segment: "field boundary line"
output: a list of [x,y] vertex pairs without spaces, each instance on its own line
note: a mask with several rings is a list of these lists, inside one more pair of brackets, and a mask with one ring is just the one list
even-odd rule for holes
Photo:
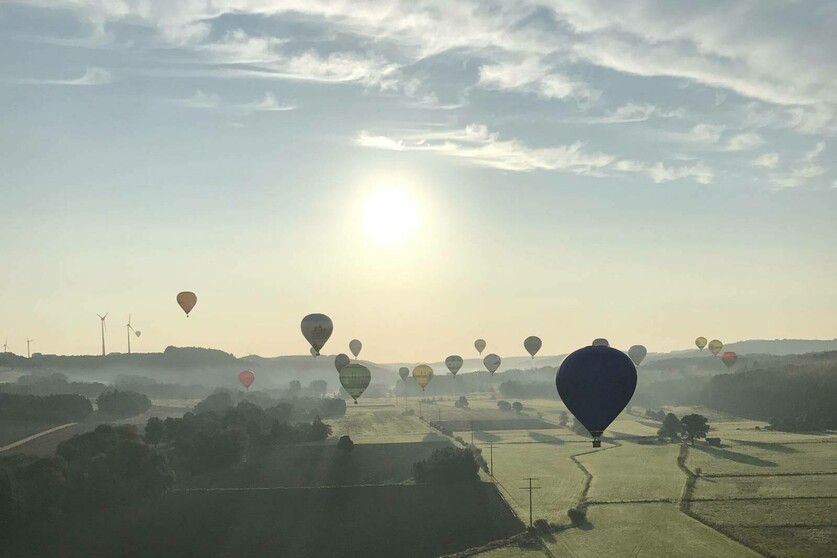
[[784,477],[807,476],[818,476],[837,475],[837,472],[827,471],[823,472],[790,472],[768,473],[755,473],[747,474],[725,473],[719,473],[701,474],[701,477],[710,478],[745,478]]
[[724,527],[710,522],[704,518],[694,513],[691,509],[691,504],[698,476],[695,472],[691,471],[686,464],[690,446],[685,443],[682,443],[677,459],[677,465],[687,478],[678,508],[681,513],[715,531],[759,555],[769,558],[777,558],[772,554],[766,554],[762,550],[753,547],[736,537]]
[[603,449],[594,449],[570,455],[570,458],[582,472],[585,476],[585,483],[580,497],[577,503],[577,507],[582,508],[587,508],[587,497],[593,480],[593,476],[585,466],[581,462],[578,458],[582,456],[594,453],[599,453],[622,446],[622,444],[617,441],[613,441],[611,446]]
[[688,501],[692,502],[724,502],[747,501],[754,501],[799,500],[820,500],[837,499],[837,495],[833,496],[775,496],[753,497],[741,497],[719,498],[693,498]]
[[22,445],[41,437],[52,433],[78,424],[79,423],[73,422],[54,427],[34,434],[5,446],[0,447],[0,453]]

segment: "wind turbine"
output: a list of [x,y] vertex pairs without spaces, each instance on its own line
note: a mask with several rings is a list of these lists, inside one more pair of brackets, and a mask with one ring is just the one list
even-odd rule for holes
[[29,339],[28,337],[28,335],[26,340],[27,342],[27,358],[31,358],[30,351],[30,345],[34,340]]
[[105,347],[105,335],[106,327],[105,320],[108,314],[107,312],[104,316],[97,315],[101,321],[102,346],[102,356],[106,356]]
[[9,352],[7,350],[7,337],[4,342],[3,347],[4,348],[3,352],[5,353]]
[[133,332],[136,336],[140,338],[141,332],[134,329],[131,324],[131,315],[129,314],[128,322],[126,325],[127,334],[128,342],[128,354],[131,354],[131,333]]

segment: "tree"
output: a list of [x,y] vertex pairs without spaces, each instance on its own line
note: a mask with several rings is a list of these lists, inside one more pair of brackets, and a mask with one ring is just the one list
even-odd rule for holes
[[301,389],[301,383],[297,380],[292,380],[289,384],[289,390],[288,388],[289,395],[294,396],[298,395],[300,393]]
[[512,404],[512,407],[515,412],[519,414],[523,411],[523,405],[521,402],[517,401]]
[[478,473],[479,465],[475,459],[473,452],[466,448],[446,447],[433,452],[429,458],[418,462],[413,465],[413,471],[416,482],[421,483],[450,483],[473,482],[479,479]]
[[704,416],[696,414],[685,415],[681,420],[682,430],[688,438],[693,447],[695,438],[705,438],[709,430],[708,419]]
[[570,509],[566,512],[571,522],[574,526],[584,525],[587,521],[585,508],[575,507]]
[[161,443],[165,434],[165,426],[162,420],[157,417],[152,417],[146,422],[144,439],[148,444],[155,445]]
[[344,435],[340,437],[337,446],[338,450],[346,454],[351,452],[354,447],[354,443],[348,435]]
[[233,407],[233,401],[230,393],[226,391],[217,391],[198,403],[194,409],[195,414],[198,414],[206,412],[223,412],[232,407]]
[[561,427],[566,427],[568,423],[569,419],[569,417],[568,413],[564,411],[560,411],[558,421],[558,425]]
[[121,417],[128,417],[137,415],[145,412],[151,408],[151,400],[145,395],[130,391],[120,391],[116,389],[102,393],[97,399],[98,410],[103,413]]
[[663,423],[661,427],[658,431],[658,438],[667,438],[674,442],[679,440],[682,429],[681,421],[672,413],[668,413],[663,420]]
[[327,392],[327,382],[324,380],[314,380],[309,383],[309,391],[312,396],[319,397],[324,397]]
[[504,400],[501,400],[497,402],[497,406],[501,411],[505,411],[508,412],[512,410],[511,404]]
[[459,398],[455,403],[455,407],[459,408],[464,409],[468,408],[469,404],[469,403],[467,399],[464,395],[459,397]]
[[319,417],[316,417],[312,423],[311,428],[311,441],[320,441],[324,440],[330,436],[332,431],[332,427],[330,425],[323,423]]

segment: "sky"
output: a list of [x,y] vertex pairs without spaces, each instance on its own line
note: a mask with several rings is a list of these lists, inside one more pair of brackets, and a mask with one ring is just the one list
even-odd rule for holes
[[[532,334],[543,338],[542,354],[562,354],[605,336],[618,348],[642,342],[652,352],[689,348],[698,335],[724,340],[837,337],[837,38],[837,4],[831,1],[686,1],[504,0],[306,1],[35,0],[0,4],[0,335],[11,351],[25,355],[28,336],[34,353],[97,354],[101,345],[98,315],[108,312],[107,351],[125,352],[127,316],[143,336],[133,341],[133,351],[157,352],[169,345],[219,348],[240,355],[306,354],[298,323],[306,313],[326,312],[336,325],[325,353],[345,352],[350,338],[364,341],[363,357],[377,361],[439,361],[451,353],[474,357],[473,340],[481,336],[498,355],[523,355],[522,340]],[[197,292],[198,304],[188,319],[174,302],[181,289]]]

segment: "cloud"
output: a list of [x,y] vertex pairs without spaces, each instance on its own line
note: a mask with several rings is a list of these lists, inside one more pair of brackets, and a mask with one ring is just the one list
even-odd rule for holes
[[751,162],[756,166],[767,168],[776,168],[780,162],[780,158],[779,154],[774,152],[775,153],[766,153],[761,155]]
[[538,170],[553,171],[600,177],[639,172],[644,173],[657,183],[689,178],[703,184],[711,183],[714,178],[712,170],[702,163],[681,167],[669,167],[660,163],[650,164],[620,159],[613,155],[586,150],[581,143],[548,147],[530,147],[517,140],[501,140],[499,134],[480,124],[472,124],[460,129],[430,130],[402,134],[396,137],[371,134],[367,131],[361,131],[354,142],[359,146],[398,151],[423,151],[466,160],[472,164],[506,171],[529,172]]
[[586,101],[598,97],[599,93],[584,82],[567,76],[555,71],[537,59],[529,58],[521,62],[506,62],[484,65],[479,68],[479,76],[478,85],[487,89],[505,90],[532,93],[544,98],[562,99],[571,98]]
[[680,135],[681,139],[690,143],[713,144],[717,143],[726,127],[721,125],[699,124],[693,127],[689,132]]
[[112,76],[109,71],[99,67],[88,67],[81,77],[72,79],[16,79],[10,80],[12,83],[34,85],[50,85],[73,86],[95,86],[108,84],[112,82]]
[[612,124],[642,122],[649,120],[653,117],[670,118],[676,118],[683,117],[686,112],[682,109],[666,110],[651,104],[639,104],[630,102],[619,107],[613,111],[601,117],[593,117],[584,119],[585,122],[592,123]]
[[180,99],[173,101],[177,104],[184,107],[198,109],[207,109],[216,108],[221,105],[220,97],[216,94],[206,94],[200,90],[196,90],[194,94],[190,97],[185,99]]
[[750,132],[735,135],[729,138],[724,148],[725,151],[744,151],[756,149],[764,144],[764,139],[757,133]]
[[820,178],[830,170],[819,163],[820,157],[826,147],[825,142],[820,141],[812,149],[804,153],[784,172],[779,172],[772,174],[769,178],[770,182],[781,188],[795,188],[808,184],[814,179]]
[[291,104],[285,104],[279,103],[273,93],[267,91],[261,100],[249,103],[238,106],[244,110],[257,112],[261,111],[278,112],[295,110],[298,106]]

